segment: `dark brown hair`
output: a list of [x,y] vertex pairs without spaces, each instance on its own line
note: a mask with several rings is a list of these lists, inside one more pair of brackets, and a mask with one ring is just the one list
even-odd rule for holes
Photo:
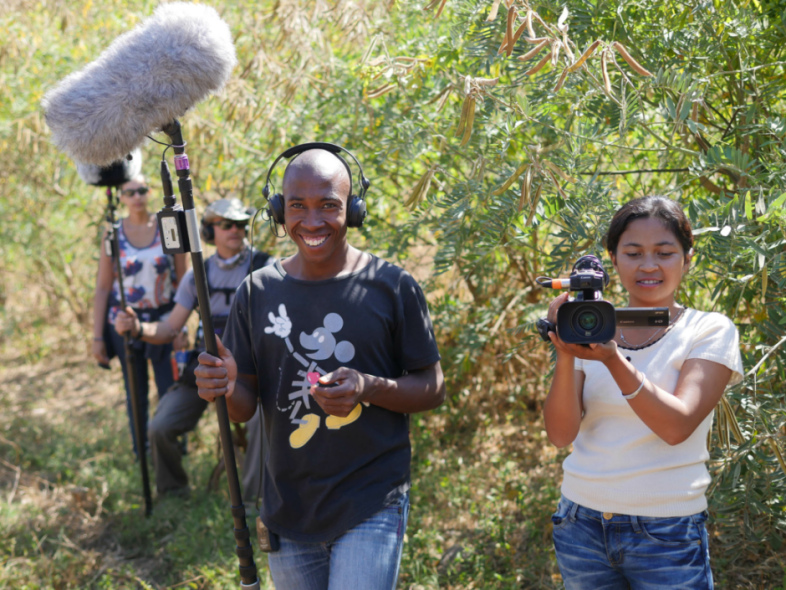
[[604,240],[605,246],[610,254],[615,255],[621,236],[631,222],[637,219],[654,218],[658,219],[675,235],[682,247],[686,256],[693,246],[693,235],[691,226],[682,208],[676,201],[660,196],[648,196],[631,200],[620,208],[615,214],[612,219]]

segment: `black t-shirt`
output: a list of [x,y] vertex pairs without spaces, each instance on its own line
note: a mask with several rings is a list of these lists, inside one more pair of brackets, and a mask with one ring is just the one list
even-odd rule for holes
[[[409,488],[410,449],[408,416],[373,405],[359,404],[346,420],[327,415],[310,396],[310,381],[343,365],[374,376],[397,378],[408,372],[430,366],[440,359],[425,298],[417,282],[404,270],[374,256],[366,267],[349,275],[322,281],[301,281],[286,274],[279,262],[252,273],[252,337],[248,329],[248,279],[238,288],[227,325],[224,341],[237,360],[239,373],[257,374],[270,451],[266,465],[261,516],[268,528],[288,538],[304,542],[324,542],[332,540],[369,517]],[[257,369],[250,352],[255,350]]]

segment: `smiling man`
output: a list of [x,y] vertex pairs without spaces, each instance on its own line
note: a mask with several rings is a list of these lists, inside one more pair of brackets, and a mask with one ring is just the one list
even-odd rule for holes
[[196,373],[200,396],[210,401],[225,394],[231,419],[239,422],[251,418],[259,398],[263,408],[267,450],[263,473],[261,520],[280,539],[280,549],[269,554],[269,566],[276,588],[319,590],[334,589],[392,590],[396,585],[409,506],[410,468],[409,414],[435,408],[444,401],[445,389],[434,334],[423,292],[409,273],[349,244],[347,234],[352,181],[347,164],[334,153],[313,148],[291,159],[284,177],[281,216],[286,232],[297,246],[297,254],[252,274],[251,283],[242,285],[232,307],[219,358],[203,353]]

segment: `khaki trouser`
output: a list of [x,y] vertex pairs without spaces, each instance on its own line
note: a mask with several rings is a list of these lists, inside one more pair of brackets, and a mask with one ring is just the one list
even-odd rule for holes
[[176,382],[160,400],[155,415],[148,427],[148,436],[153,462],[157,492],[161,494],[188,492],[188,477],[183,467],[182,450],[178,437],[195,429],[198,422],[209,403],[197,396],[197,388]]
[[[160,494],[188,492],[188,477],[183,467],[183,453],[178,437],[195,429],[209,403],[200,398],[195,387],[176,382],[160,400],[154,417],[147,428],[154,468],[157,492]],[[247,425],[247,435],[248,447],[242,469],[242,492],[244,501],[248,504],[253,504],[258,492],[261,431],[257,411]]]

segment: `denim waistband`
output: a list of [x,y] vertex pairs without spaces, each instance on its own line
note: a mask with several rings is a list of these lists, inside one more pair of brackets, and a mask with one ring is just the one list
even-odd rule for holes
[[[563,496],[563,499],[570,503],[570,507],[567,512],[566,518],[574,522],[580,517],[595,519],[606,524],[629,524],[635,532],[639,532],[642,528],[641,524],[652,521],[663,520],[664,517],[659,517],[641,516],[600,511],[583,506],[568,499]],[[693,518],[700,515],[689,515],[687,516],[674,516],[673,518]]]

